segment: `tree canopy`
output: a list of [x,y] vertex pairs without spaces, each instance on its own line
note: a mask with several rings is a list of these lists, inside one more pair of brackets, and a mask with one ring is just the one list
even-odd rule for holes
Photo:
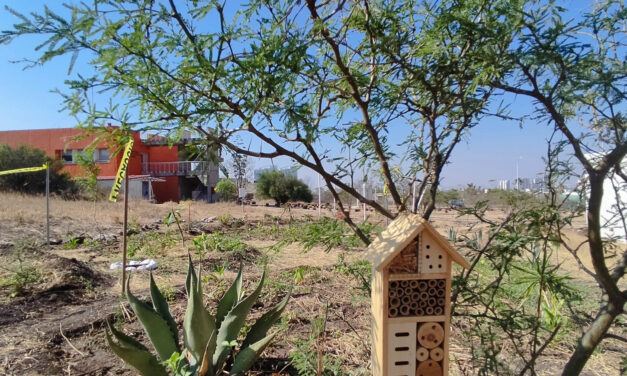
[[269,198],[274,199],[277,205],[283,204],[289,201],[298,201],[311,202],[313,198],[312,192],[306,184],[295,177],[276,170],[262,172],[256,182],[256,188],[257,196],[261,198]]
[[231,201],[236,198],[238,194],[238,190],[237,185],[227,178],[224,178],[219,181],[216,186],[215,189],[222,199],[226,201]]

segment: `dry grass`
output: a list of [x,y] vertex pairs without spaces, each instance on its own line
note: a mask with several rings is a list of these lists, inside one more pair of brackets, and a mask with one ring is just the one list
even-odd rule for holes
[[[278,254],[271,246],[277,243],[270,239],[241,237],[243,241],[260,252],[245,264],[246,281],[250,284],[261,275],[260,263],[267,263],[271,283],[288,285],[294,282],[294,272],[299,268],[306,268],[304,281],[297,283],[281,326],[282,331],[276,343],[266,352],[265,357],[284,358],[293,351],[297,343],[310,335],[313,318],[323,316],[328,303],[329,307],[327,333],[320,346],[327,355],[341,358],[344,370],[365,369],[354,374],[366,374],[369,361],[369,301],[358,289],[360,281],[334,269],[342,250],[333,249],[328,253],[317,247],[305,254],[298,243],[283,247]],[[142,226],[160,222],[169,211],[178,209],[185,222],[201,223],[204,218],[227,217],[260,222],[265,225],[273,225],[276,218],[318,218],[317,210],[293,209],[289,212],[279,208],[261,206],[244,208],[230,203],[207,204],[200,202],[153,204],[143,201],[131,201],[129,207],[130,223]],[[54,238],[65,240],[72,236],[83,234],[91,236],[101,233],[122,234],[123,203],[70,201],[53,198],[51,202],[52,232]],[[76,347],[88,356],[81,357],[63,341],[54,347],[56,360],[41,360],[44,364],[80,374],[132,374],[105,349],[100,329],[92,327],[85,333],[67,331],[64,323],[64,332]],[[4,193],[0,193],[0,251],[4,242],[15,242],[21,239],[43,239],[45,232],[45,198]],[[185,308],[183,287],[190,241],[185,248],[179,243],[177,229],[161,227],[160,232],[172,231],[176,244],[161,250],[154,256],[161,266],[155,276],[158,285],[174,294],[176,298],[172,304],[173,314],[182,320]],[[68,250],[58,245],[51,251],[56,255],[85,261],[94,269],[119,278],[119,271],[108,271],[108,264],[120,259],[120,242]],[[24,344],[35,350],[21,354],[24,360],[19,363],[21,369],[38,361],[32,355],[48,346],[50,333],[29,333],[29,320],[0,336],[0,344],[19,352]],[[481,229],[472,218],[458,217],[454,211],[436,211],[432,217],[435,227],[446,236],[450,227],[459,233]],[[584,371],[586,375],[618,375],[621,352],[614,350],[595,354]],[[571,350],[564,343],[552,346],[543,359],[539,376],[557,374]],[[553,255],[574,278],[591,284],[592,279],[581,271],[575,259],[563,249]],[[205,273],[212,270],[210,265],[230,261],[230,267],[223,277],[225,282],[233,279],[239,262],[228,258],[233,256],[215,252],[208,254],[203,266]],[[111,309],[121,288],[118,281],[96,291],[92,304],[104,304]],[[451,375],[463,374],[458,366],[467,363],[471,353],[453,338],[451,345],[452,365]],[[566,235],[573,245],[584,239],[581,230],[586,221],[578,219]],[[136,272],[131,283],[132,290],[140,293],[148,287],[148,275]],[[207,284],[209,306],[214,306],[222,284],[212,279]],[[63,305],[56,315],[65,320],[88,305]],[[7,372],[19,364],[1,357],[10,351],[0,351],[0,372]],[[34,319],[55,320],[55,315],[34,310]],[[584,265],[591,267],[587,249],[584,245],[579,254]],[[361,249],[347,254],[347,261],[361,259]],[[138,323],[125,324],[133,333],[141,333]],[[492,219],[504,217],[504,212],[495,211],[488,213]],[[370,219],[385,225],[386,219],[370,215]],[[361,221],[361,213],[355,213],[354,218]],[[605,340],[615,348],[617,341]],[[462,332],[454,326],[453,334]],[[322,215],[333,216],[329,210]],[[219,219],[211,225],[219,226]],[[218,229],[227,232],[235,229]],[[53,329],[58,332],[58,322]]]

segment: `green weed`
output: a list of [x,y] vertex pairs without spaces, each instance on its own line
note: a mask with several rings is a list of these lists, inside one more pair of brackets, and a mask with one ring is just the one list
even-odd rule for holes
[[15,245],[13,255],[17,265],[13,267],[8,267],[0,266],[4,270],[9,273],[1,278],[0,279],[0,288],[10,288],[9,297],[12,298],[24,294],[29,286],[41,282],[43,279],[43,274],[35,267],[25,261],[25,253],[29,251],[34,251],[36,246],[33,242],[22,242]]

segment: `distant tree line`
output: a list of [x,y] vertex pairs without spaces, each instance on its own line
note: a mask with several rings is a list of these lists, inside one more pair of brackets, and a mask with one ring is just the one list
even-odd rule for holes
[[[16,148],[12,148],[8,145],[4,144],[0,144],[0,171],[41,166],[46,162],[50,163],[50,191],[57,194],[68,195],[72,196],[78,194],[79,188],[67,172],[61,172],[63,166],[63,161],[59,159],[55,159],[48,157],[44,151],[36,148],[29,147],[24,145]],[[0,175],[0,190],[5,191],[12,191],[31,194],[45,193],[45,181],[46,171],[40,171],[38,172],[20,173],[5,175]]]

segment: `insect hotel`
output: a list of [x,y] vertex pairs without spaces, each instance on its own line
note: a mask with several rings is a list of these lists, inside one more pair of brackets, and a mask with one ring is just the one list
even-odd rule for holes
[[367,257],[372,264],[372,333],[373,337],[372,358],[372,368],[374,376],[440,376],[448,374],[449,350],[451,275],[452,260],[466,268],[470,267],[467,261],[455,251],[448,241],[420,216],[412,214],[400,214],[371,244],[367,250]]

